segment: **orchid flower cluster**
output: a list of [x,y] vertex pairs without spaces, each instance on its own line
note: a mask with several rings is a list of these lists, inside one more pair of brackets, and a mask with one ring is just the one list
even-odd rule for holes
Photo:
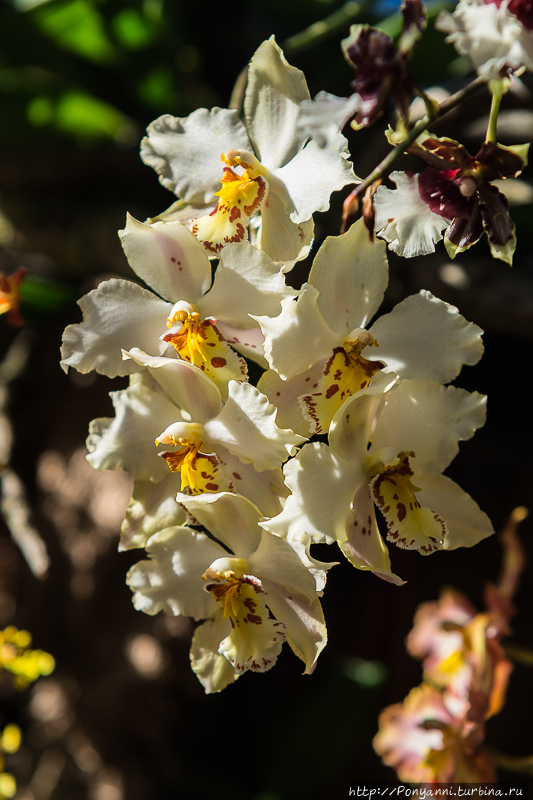
[[502,637],[510,632],[509,623],[516,610],[512,603],[525,562],[524,550],[516,533],[516,526],[527,514],[525,509],[519,508],[514,511],[502,536],[504,552],[503,566],[498,584],[487,586],[485,594],[486,611],[478,613],[465,596],[451,588],[445,589],[438,601],[425,603],[419,607],[406,643],[409,653],[423,662],[423,683],[411,691],[405,701],[387,708],[380,714],[380,729],[374,740],[374,747],[385,763],[395,769],[401,781],[428,784],[455,782],[490,783],[496,781],[496,764],[489,754],[481,749],[485,734],[485,722],[503,708],[509,678],[513,668],[500,643]]
[[[343,49],[356,69],[355,94],[338,114],[339,98],[311,101],[302,71],[290,66],[273,38],[263,43],[250,61],[242,118],[236,109],[199,109],[183,120],[166,115],[151,124],[141,147],[142,159],[177,198],[167,211],[144,222],[129,217],[120,235],[131,269],[151,290],[127,280],[106,280],[79,301],[85,319],[65,330],[62,352],[64,368],[130,378],[128,387],[112,393],[115,417],[95,419],[89,428],[88,459],[97,470],[122,469],[134,475],[133,493],[122,527],[120,549],[144,548],[148,556],[128,572],[135,607],[149,614],[186,615],[198,622],[191,646],[191,666],[207,692],[218,692],[247,671],[264,672],[274,666],[285,640],[311,674],[327,639],[321,603],[331,562],[317,561],[313,545],[333,545],[353,566],[399,586],[405,581],[393,569],[387,542],[423,555],[474,545],[493,532],[491,522],[469,495],[443,473],[465,441],[485,422],[485,397],[451,385],[465,365],[476,365],[483,352],[480,328],[426,290],[407,298],[388,313],[378,315],[389,279],[385,240],[403,256],[431,250],[445,227],[448,246],[458,253],[487,231],[494,255],[509,260],[514,241],[511,223],[502,222],[503,195],[489,181],[518,174],[526,155],[487,141],[474,158],[455,142],[419,135],[414,146],[431,166],[418,179],[406,173],[393,192],[382,187],[375,196],[375,228],[381,238],[372,241],[362,218],[340,235],[327,238],[315,254],[306,284],[292,289],[285,276],[313,247],[313,213],[328,210],[332,193],[357,183],[341,127],[354,113],[359,127],[379,117],[389,89],[405,113],[418,86],[406,68],[407,57],[423,27],[420,3],[417,17],[406,30],[400,51],[364,25],[353,30]],[[370,69],[381,48],[388,54],[380,73]]]

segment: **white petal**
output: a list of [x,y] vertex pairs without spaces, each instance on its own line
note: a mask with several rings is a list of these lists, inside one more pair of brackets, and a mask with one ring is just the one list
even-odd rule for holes
[[211,270],[210,263],[204,248],[189,230],[180,222],[159,222],[152,224],[141,223],[128,214],[126,228],[119,232],[123,247],[130,265],[139,277],[165,299],[174,303],[180,300],[184,300],[194,304],[208,289],[211,283]]
[[468,56],[480,74],[487,80],[498,79],[500,69],[506,65],[514,69],[524,66],[531,68],[532,64],[520,42],[522,30],[521,24],[507,9],[506,4],[487,3],[477,0],[463,0],[457,6],[453,14],[441,13],[436,22],[436,28],[449,34],[445,41],[452,43],[461,55]]
[[319,655],[327,643],[327,632],[323,613],[320,601],[316,597],[310,602],[300,595],[296,594],[288,596],[273,580],[265,579],[262,584],[265,591],[267,604],[276,618],[285,625],[287,640],[293,651],[306,664],[304,674],[309,674],[313,672]]
[[271,191],[261,210],[261,226],[259,230],[255,246],[265,251],[275,261],[286,264],[305,258],[309,252],[314,233],[314,227],[312,219],[299,223],[293,222],[289,215],[291,211],[280,196]]
[[444,543],[444,549],[449,550],[459,547],[468,547],[472,546],[493,533],[494,529],[488,517],[468,494],[446,476],[438,475],[430,477],[423,476],[420,481],[421,492],[417,495],[423,505],[430,507],[445,520],[448,530]]
[[[147,368],[150,373],[161,387],[177,406],[185,410],[195,422],[202,422],[216,416],[222,406],[222,400],[220,392],[214,383],[198,368],[186,361],[175,358],[151,357],[136,347],[129,351],[125,351],[124,356],[134,360],[139,365]],[[159,433],[166,427],[161,426]]]
[[318,306],[329,327],[343,338],[354,329],[365,326],[374,315],[381,304],[388,281],[388,265],[385,245],[377,241],[373,243],[369,241],[368,232],[362,219],[357,222],[342,236],[327,238],[316,255],[308,281],[315,286],[319,293]]
[[[263,347],[264,337],[259,325],[245,329],[238,327],[231,326],[224,322],[218,321],[217,326],[227,342],[236,350],[246,357],[256,362],[264,368],[267,368],[267,363],[263,353]],[[250,323],[253,323],[250,317]]]
[[352,117],[359,111],[365,111],[371,107],[371,103],[367,103],[356,93],[347,98],[338,97],[322,90],[313,100],[304,100],[300,105],[300,115],[298,121],[298,129],[308,136],[316,140],[319,147],[324,148],[333,145],[338,133],[348,121]]
[[283,428],[288,428],[307,439],[310,435],[310,423],[303,415],[302,408],[299,401],[299,397],[318,387],[318,383],[326,360],[322,359],[310,369],[288,380],[282,380],[274,370],[269,370],[262,375],[258,384],[258,389],[264,393],[278,410],[276,419],[279,426]]
[[339,542],[339,546],[342,552],[352,565],[359,569],[372,571],[376,575],[389,582],[398,585],[406,583],[391,571],[391,565],[388,549],[381,536],[376,522],[374,506],[368,484],[363,484],[355,494],[353,501],[353,516],[347,528],[347,541]]
[[333,192],[341,190],[346,185],[355,183],[357,179],[353,170],[345,137],[338,132],[331,146],[322,149],[317,142],[312,140],[284,166],[273,170],[273,174],[284,184],[294,208],[290,214],[292,222],[299,223],[310,219],[316,211],[328,211],[330,204],[330,197]]
[[217,456],[228,480],[233,486],[233,491],[249,500],[261,511],[262,515],[269,517],[274,516],[280,512],[288,491],[284,483],[283,473],[280,468],[273,470],[265,470],[259,473],[252,464],[245,464],[237,457],[220,445],[217,445]]
[[269,169],[285,164],[295,155],[305,142],[306,136],[297,132],[296,128],[299,112],[299,102],[310,97],[304,75],[301,71],[289,65],[273,37],[272,37],[260,46],[252,58],[248,70],[248,80],[244,106],[246,122],[249,136],[261,162]]
[[396,306],[392,312],[379,318],[369,331],[380,343],[375,353],[370,347],[365,353],[368,358],[384,360],[387,370],[392,369],[403,378],[415,379],[419,378],[435,380],[445,383],[455,379],[464,364],[472,365],[478,362],[483,352],[482,331],[477,325],[469,322],[459,313],[457,308],[434,297],[430,292],[422,291],[417,295],[410,296]]
[[247,558],[259,545],[262,532],[258,525],[261,515],[259,509],[243,497],[226,492],[216,494],[203,494],[195,496],[179,495],[177,499],[191,512],[198,521],[238,557]]
[[230,633],[231,627],[229,618],[224,619],[220,616],[213,620],[208,620],[200,625],[195,631],[192,641],[190,653],[191,666],[207,694],[218,692],[236,680],[239,676],[229,661],[222,655],[218,653],[219,643]]
[[217,612],[217,603],[213,596],[203,590],[202,575],[212,562],[226,554],[222,547],[204,535],[183,527],[174,527],[160,532],[149,540],[147,548],[151,558],[134,565],[130,570],[127,577],[127,583],[134,593],[133,602],[136,609],[152,615],[162,611],[170,615],[184,615],[199,619],[216,616]]
[[198,109],[186,118],[176,118],[170,115],[164,115],[151,123],[141,144],[141,159],[160,174],[160,182],[184,201],[192,203],[208,204],[215,200],[214,194],[219,190],[222,171],[221,154],[233,149],[249,149],[249,139],[236,111],[218,108],[208,109]]
[[332,332],[324,320],[318,305],[319,299],[316,287],[305,283],[298,298],[289,297],[281,302],[282,310],[277,317],[253,316],[260,325],[265,338],[264,347],[265,356],[271,368],[277,372],[284,381],[308,370],[316,363],[329,357],[333,348],[340,343],[337,336]]
[[258,548],[247,558],[253,573],[260,579],[266,591],[266,580],[276,585],[276,593],[282,592],[284,596],[293,595],[299,595],[310,605],[317,597],[315,577],[303,563],[298,554],[285,539],[274,535],[265,529],[262,534]]
[[87,444],[89,452],[87,459],[95,469],[122,469],[133,474],[137,480],[158,482],[168,476],[168,468],[165,461],[157,455],[155,439],[166,426],[181,419],[181,415],[178,409],[160,393],[155,393],[139,382],[135,382],[125,390],[111,393],[116,414],[114,419],[96,419],[91,422]]
[[414,483],[418,481],[418,476],[437,474],[446,468],[458,452],[458,442],[472,437],[476,429],[484,425],[486,410],[486,397],[451,386],[445,387],[433,381],[406,381],[391,389],[387,396],[386,404],[378,420],[372,439],[371,455],[382,448],[393,448],[396,454],[401,451],[414,451],[416,456],[410,463],[415,474]]
[[261,392],[250,384],[230,381],[228,387],[228,399],[217,418],[205,423],[204,428],[210,443],[221,444],[245,463],[252,463],[258,471],[274,469],[280,466],[294,450],[296,445],[303,441],[301,437],[288,430],[284,430],[275,425],[276,409]]
[[152,293],[129,281],[113,279],[102,283],[78,301],[83,313],[84,319],[82,323],[68,326],[63,334],[62,357],[61,365],[66,372],[70,365],[83,374],[93,370],[110,377],[127,375],[138,369],[134,362],[123,363],[121,349],[138,346],[162,355],[169,346],[158,339],[165,330],[166,319],[172,307]]
[[376,418],[385,402],[385,394],[390,388],[390,382],[376,377],[370,386],[345,401],[334,417],[330,426],[329,435],[329,443],[335,455],[347,461],[356,461],[363,465],[368,451],[368,444],[373,438],[373,432]]
[[292,493],[287,499],[283,511],[275,518],[261,522],[262,527],[279,536],[290,539],[294,537],[299,538],[304,534],[308,534],[314,542],[329,544],[346,539],[347,526],[351,520],[351,504],[354,494],[362,483],[368,483],[368,479],[359,464],[347,462],[337,457],[331,448],[322,443],[315,443],[304,446],[296,458],[292,459],[285,467],[286,482]]
[[375,219],[375,228],[377,235],[389,243],[389,248],[400,256],[409,257],[428,254],[435,251],[435,243],[442,239],[444,230],[451,221],[434,213],[420,196],[418,189],[418,176],[400,172],[393,172],[389,177],[396,184],[397,189],[391,190],[382,185],[378,189],[374,197]]
[[250,329],[253,324],[249,315],[262,315],[273,316],[280,312],[282,298],[297,296],[298,291],[286,285],[284,275],[278,263],[272,261],[268,255],[246,242],[225,246],[220,255],[220,260],[211,290],[196,304],[201,316],[213,316],[218,323],[223,322],[235,328]]
[[155,484],[150,481],[135,481],[132,498],[126,511],[125,518],[121,526],[121,537],[119,547],[120,551],[136,548],[145,547],[149,538],[156,533],[166,528],[186,524],[185,513],[182,507],[177,504],[175,497],[177,493],[181,488],[181,479],[179,474],[170,473],[167,477]]

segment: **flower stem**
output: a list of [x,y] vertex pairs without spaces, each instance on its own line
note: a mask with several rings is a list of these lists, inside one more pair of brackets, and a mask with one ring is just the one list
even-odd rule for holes
[[486,745],[482,748],[496,763],[496,765],[509,771],[526,774],[533,774],[533,756],[516,757],[502,752],[492,746]]
[[533,651],[527,648],[507,642],[504,642],[502,646],[507,656],[512,660],[518,663],[528,666],[533,667]]
[[493,91],[489,120],[487,129],[486,140],[488,142],[495,142],[496,140],[497,123],[500,104],[503,96],[503,92]]
[[387,176],[396,160],[404,153],[415,140],[437,120],[457,106],[473,94],[486,85],[486,79],[478,77],[468,85],[441,103],[434,103],[433,113],[428,114],[413,127],[405,138],[386,156],[369,176],[361,183],[351,195],[358,198],[363,196],[367,188],[375,182]]

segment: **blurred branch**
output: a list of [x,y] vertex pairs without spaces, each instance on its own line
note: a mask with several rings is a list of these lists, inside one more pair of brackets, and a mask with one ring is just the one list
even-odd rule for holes
[[345,28],[360,15],[366,6],[366,3],[356,2],[350,0],[341,7],[324,19],[314,23],[304,30],[290,37],[281,44],[282,48],[286,54],[293,54],[306,48],[316,44],[325,39],[341,33],[346,33]]

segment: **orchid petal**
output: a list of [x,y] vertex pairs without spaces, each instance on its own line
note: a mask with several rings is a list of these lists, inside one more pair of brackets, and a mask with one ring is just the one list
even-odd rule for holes
[[218,653],[219,643],[231,632],[231,624],[229,619],[224,619],[220,616],[213,620],[207,620],[196,629],[192,641],[190,653],[191,666],[208,695],[209,694],[221,691],[228,685],[234,682],[239,676],[229,661],[222,655]]
[[163,298],[172,302],[184,300],[194,304],[209,288],[211,281],[211,270],[210,263],[204,248],[191,232],[180,222],[159,222],[152,224],[141,223],[128,214],[125,229],[119,232],[123,247],[131,267],[141,279]]
[[420,196],[418,189],[418,176],[400,172],[393,172],[389,177],[396,184],[397,189],[391,190],[381,185],[374,196],[375,220],[375,229],[378,236],[388,242],[391,250],[401,256],[410,258],[435,252],[435,244],[443,238],[443,230],[449,225],[450,220],[434,213]]
[[460,547],[470,547],[492,534],[494,530],[488,517],[468,494],[449,478],[443,475],[423,476],[419,479],[417,474],[416,481],[422,487],[418,497],[423,504],[432,508],[445,519],[448,530],[443,549],[450,550]]
[[[284,595],[298,595],[308,604],[312,603],[317,597],[315,577],[303,563],[298,554],[285,539],[274,535],[265,529],[262,534],[259,544],[256,550],[248,556],[248,562],[254,575],[259,576],[267,593],[266,580],[271,583],[274,591],[279,594],[280,590]],[[270,596],[266,603],[270,606]]]
[[275,192],[271,191],[261,210],[261,225],[255,246],[267,252],[273,260],[285,264],[305,258],[309,252],[312,243],[314,232],[314,224],[312,219],[299,223],[293,222],[289,215],[292,209],[288,208],[283,198]]
[[308,281],[315,286],[319,293],[318,306],[327,324],[338,336],[343,337],[356,328],[365,326],[374,315],[381,304],[388,281],[388,266],[385,246],[380,242],[370,242],[363,220],[359,220],[343,235],[336,237],[328,237],[322,245],[315,258]]
[[87,444],[89,452],[87,459],[95,469],[122,469],[133,474],[137,480],[158,482],[168,476],[168,468],[164,460],[158,457],[155,445],[155,439],[164,427],[181,419],[181,412],[163,395],[152,391],[138,380],[125,390],[110,393],[116,413],[114,419],[96,419],[91,422]]
[[286,164],[303,146],[307,138],[304,134],[296,132],[300,101],[310,98],[304,74],[298,69],[289,65],[274,38],[272,37],[260,46],[250,61],[244,107],[246,122],[249,136],[261,162],[269,169]]
[[249,558],[250,554],[256,550],[261,540],[262,530],[257,526],[262,514],[258,508],[246,498],[226,492],[215,494],[203,494],[192,497],[187,495],[180,494],[177,499],[191,512],[198,521],[239,558]]
[[369,571],[388,582],[398,585],[403,585],[404,581],[392,572],[388,549],[381,536],[376,522],[374,506],[367,483],[359,487],[353,498],[353,514],[347,529],[347,539],[338,543],[341,551],[354,567],[361,570]]
[[323,212],[329,210],[331,193],[340,190],[346,185],[355,183],[357,179],[353,171],[346,140],[342,134],[338,133],[329,147],[322,149],[316,141],[312,140],[285,165],[273,170],[273,174],[281,180],[289,195],[294,208],[290,215],[292,221],[298,223],[309,220],[316,211]]
[[484,425],[486,410],[486,398],[478,393],[470,393],[452,386],[445,387],[433,381],[414,381],[406,380],[388,392],[386,404],[380,416],[372,437],[372,447],[368,453],[372,454],[385,447],[392,448],[398,453],[402,451],[413,451],[417,454],[412,464],[417,481],[419,475],[437,474],[447,467],[458,452],[458,442],[472,437],[476,429]]
[[185,524],[185,513],[182,507],[178,505],[175,499],[176,494],[181,488],[180,474],[171,473],[157,484],[150,481],[135,481],[132,498],[126,511],[125,518],[121,526],[120,551],[136,548],[145,547],[149,538],[157,532],[166,528]]
[[282,500],[287,497],[288,491],[284,483],[283,473],[280,468],[258,472],[252,464],[245,464],[236,456],[232,454],[225,448],[219,445],[217,449],[217,455],[233,491],[245,497],[258,507],[263,515],[268,517],[274,516],[280,512],[282,507]]
[[218,320],[217,325],[227,343],[246,357],[251,359],[266,369],[268,365],[263,353],[263,347],[264,337],[259,325],[245,329],[229,325],[225,322]]
[[368,358],[378,358],[386,362],[385,370],[394,370],[403,378],[413,379],[422,378],[446,383],[456,378],[464,364],[472,365],[478,362],[483,352],[482,331],[478,326],[467,321],[455,307],[440,300],[427,291],[422,291],[417,295],[410,296],[400,303],[389,313],[379,318],[369,332],[378,341],[379,347],[377,354],[369,351]]
[[209,593],[204,591],[202,577],[203,573],[214,560],[226,555],[226,550],[203,534],[184,527],[175,527],[161,531],[149,540],[147,548],[151,558],[136,564],[128,572],[127,583],[134,593],[133,602],[136,609],[152,615],[161,611],[174,616],[183,615],[199,619],[216,616],[218,609],[216,601]]
[[287,486],[291,489],[292,494],[288,497],[283,510],[277,517],[263,522],[261,526],[275,534],[290,540],[294,537],[300,538],[302,534],[308,534],[314,542],[331,544],[335,541],[342,541],[346,539],[346,530],[351,518],[350,506],[355,492],[364,483],[368,484],[368,479],[362,467],[356,462],[347,462],[337,457],[333,450],[322,443],[315,443],[304,446],[296,458],[292,459],[284,468]]
[[287,286],[279,264],[275,262],[264,252],[246,242],[225,247],[220,254],[220,260],[211,291],[196,303],[200,315],[212,316],[217,320],[217,324],[224,322],[235,328],[249,329],[253,326],[249,315],[261,314],[271,316],[279,313],[281,300],[287,297],[295,297],[299,292]]
[[300,594],[288,596],[286,590],[275,582],[265,578],[262,582],[266,597],[267,604],[276,618],[285,625],[287,641],[294,652],[304,663],[306,668],[304,674],[311,674],[315,668],[317,659],[327,642],[327,632],[323,613],[320,601],[315,597],[310,603]]
[[318,382],[321,376],[325,361],[323,359],[308,370],[288,380],[282,380],[274,370],[269,370],[262,375],[258,384],[258,389],[265,394],[278,410],[276,420],[278,425],[283,428],[288,428],[305,438],[310,437],[310,422],[304,418],[299,400],[299,397],[318,387]]
[[312,367],[318,361],[331,356],[331,351],[339,342],[324,320],[318,306],[319,298],[317,289],[310,284],[304,284],[298,299],[289,297],[281,302],[282,311],[277,317],[253,316],[260,325],[265,337],[264,350],[267,361],[283,380],[288,380]]
[[[220,392],[214,383],[198,368],[184,360],[174,358],[152,357],[143,352],[138,348],[133,347],[131,351],[124,351],[124,356],[133,360],[142,367],[146,367],[150,373],[161,387],[177,406],[184,409],[196,422],[202,422],[217,415],[222,407],[222,400]],[[160,433],[167,426],[162,426],[158,429]]]
[[208,438],[212,444],[220,443],[245,463],[252,463],[258,471],[275,469],[281,465],[303,439],[291,431],[279,428],[276,424],[276,409],[261,392],[250,384],[230,381],[228,387],[228,399],[217,417],[206,422],[204,428]]
[[67,373],[69,365],[83,373],[94,370],[109,377],[124,376],[139,369],[134,362],[123,363],[121,348],[139,346],[163,354],[168,347],[167,343],[159,340],[160,332],[165,330],[166,319],[171,309],[171,305],[158,298],[152,293],[131,282],[113,279],[102,283],[78,301],[84,316],[83,322],[68,326],[63,334],[62,357],[61,365]]
[[147,135],[141,142],[141,157],[144,162],[155,169],[163,186],[173,192],[184,201],[192,203],[209,204],[215,200],[215,194],[220,187],[220,179],[222,175],[221,154],[233,149],[249,149],[249,140],[244,127],[235,110],[215,108],[210,110],[198,109],[186,118],[176,118],[170,115],[163,115],[149,125]]

